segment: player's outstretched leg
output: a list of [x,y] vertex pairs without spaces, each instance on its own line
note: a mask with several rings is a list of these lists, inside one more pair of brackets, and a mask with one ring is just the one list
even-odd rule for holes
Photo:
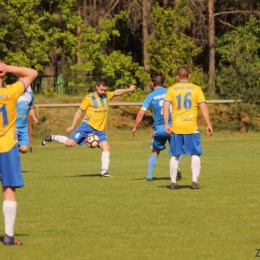
[[42,139],[42,145],[45,145],[53,140],[52,139],[53,134],[52,133],[46,136]]

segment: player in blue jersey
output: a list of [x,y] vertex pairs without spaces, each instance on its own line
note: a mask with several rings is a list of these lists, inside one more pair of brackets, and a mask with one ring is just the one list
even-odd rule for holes
[[[165,125],[165,130],[171,137],[171,141],[169,150],[169,154],[171,155],[170,163],[171,189],[181,189],[177,184],[176,179],[178,163],[179,159],[182,154],[191,154],[191,162],[192,180],[191,189],[200,189],[200,185],[198,183],[198,178],[200,174],[201,165],[200,158],[202,151],[200,138],[200,134],[198,128],[197,122],[198,106],[200,109],[207,125],[205,130],[210,137],[213,133],[208,110],[203,92],[200,87],[189,82],[190,75],[187,67],[183,66],[177,70],[177,77],[178,83],[169,87],[166,94],[163,107],[163,114]],[[168,123],[170,117],[172,117],[172,124],[171,127]],[[171,105],[172,107],[172,114],[170,115],[168,111]]]
[[[151,83],[154,91],[150,93],[143,101],[142,106],[137,115],[135,124],[132,130],[132,136],[134,137],[138,129],[138,127],[142,120],[144,116],[147,109],[151,106],[153,113],[153,121],[154,119],[153,128],[153,133],[151,145],[152,151],[148,161],[148,170],[146,178],[146,181],[153,181],[153,175],[154,169],[156,165],[158,157],[161,151],[165,149],[165,145],[167,141],[170,142],[170,137],[165,131],[165,127],[162,112],[165,94],[166,94],[167,90],[164,86],[165,86],[165,78],[163,74],[159,73],[154,73],[150,75],[151,79]],[[179,181],[182,178],[180,170],[178,168],[178,177]],[[169,125],[171,125],[172,120],[169,116]]]
[[[14,228],[17,209],[17,205],[15,193],[16,188],[24,187],[24,185],[20,161],[20,157],[16,132],[15,121],[16,123],[16,105],[19,97],[32,82],[37,77],[38,73],[36,70],[29,68],[13,66],[0,62],[0,168],[3,197],[3,211],[5,227],[4,245],[21,245],[22,243],[14,237]],[[3,86],[3,82],[4,78],[7,73],[11,73],[16,75],[19,77],[18,81],[10,85]]]
[[28,115],[30,115],[35,123],[38,124],[38,120],[35,114],[34,107],[34,95],[32,94],[32,90],[30,86],[26,89],[26,92],[20,96],[17,102],[17,111],[16,124],[18,140],[18,144],[19,146],[20,152],[25,153],[28,151],[29,145],[28,123]]

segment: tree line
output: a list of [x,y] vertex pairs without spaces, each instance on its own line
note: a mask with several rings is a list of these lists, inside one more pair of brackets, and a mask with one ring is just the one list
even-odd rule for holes
[[260,28],[259,24],[260,4],[258,0],[239,1],[227,0],[88,0],[2,0],[0,4],[0,21],[1,25],[0,38],[0,59],[6,63],[34,67],[40,72],[42,83],[48,90],[48,77],[55,77],[54,85],[59,81],[65,88],[65,92],[76,94],[90,90],[96,79],[92,75],[105,76],[111,84],[112,88],[123,87],[133,83],[138,85],[146,91],[149,87],[149,74],[154,71],[162,72],[166,77],[166,82],[168,86],[176,82],[175,75],[177,68],[182,65],[189,65],[193,82],[201,86],[210,98],[242,99],[251,104],[260,100],[260,93],[259,89],[260,81]]

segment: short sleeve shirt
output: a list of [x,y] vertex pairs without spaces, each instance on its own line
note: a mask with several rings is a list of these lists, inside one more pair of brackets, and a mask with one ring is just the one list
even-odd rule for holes
[[[142,104],[142,110],[146,110],[150,107],[152,108],[153,112],[153,121],[154,119],[153,127],[156,132],[158,126],[164,125],[163,112],[162,114],[163,109],[163,105],[165,96],[167,91],[167,89],[163,87],[158,87],[160,88],[157,88],[147,96],[144,100]],[[169,125],[171,125],[171,115],[169,118]]]
[[18,142],[17,139],[16,128],[15,124],[16,120],[16,107],[17,101],[20,95],[24,92],[25,88],[25,86],[22,81],[19,81],[11,85],[6,85],[6,87],[4,87],[0,88],[0,152],[7,152],[12,149],[14,145]]
[[203,93],[200,87],[194,84],[187,82],[183,83],[178,83],[173,85],[169,87],[165,97],[165,102],[169,102],[172,103],[172,132],[176,134],[191,134],[198,130],[197,122],[198,106],[201,103],[205,103],[206,101]]
[[82,121],[83,121],[87,122],[90,126],[99,131],[103,131],[105,127],[107,119],[109,105],[109,101],[115,96],[114,92],[106,92],[106,94],[101,97],[94,93],[93,93],[86,95],[81,104],[80,107],[81,110],[86,111],[86,115]]
[[20,96],[17,102],[17,112],[16,125],[17,129],[23,128],[27,128],[28,124],[28,118],[29,110],[33,108],[34,106],[34,98],[33,94],[29,92],[26,92]]

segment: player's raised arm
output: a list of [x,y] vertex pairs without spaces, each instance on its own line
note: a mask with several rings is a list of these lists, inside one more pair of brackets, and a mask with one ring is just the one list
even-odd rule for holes
[[134,85],[130,85],[130,87],[126,89],[118,89],[114,91],[114,93],[117,97],[117,95],[121,95],[125,93],[134,91],[136,88],[136,86]]
[[25,84],[27,88],[33,81],[36,77],[37,77],[38,73],[35,69],[23,67],[14,66],[10,65],[6,65],[5,63],[0,62],[0,77],[3,78],[6,74],[7,73],[11,73],[17,75],[21,81],[22,80]]

